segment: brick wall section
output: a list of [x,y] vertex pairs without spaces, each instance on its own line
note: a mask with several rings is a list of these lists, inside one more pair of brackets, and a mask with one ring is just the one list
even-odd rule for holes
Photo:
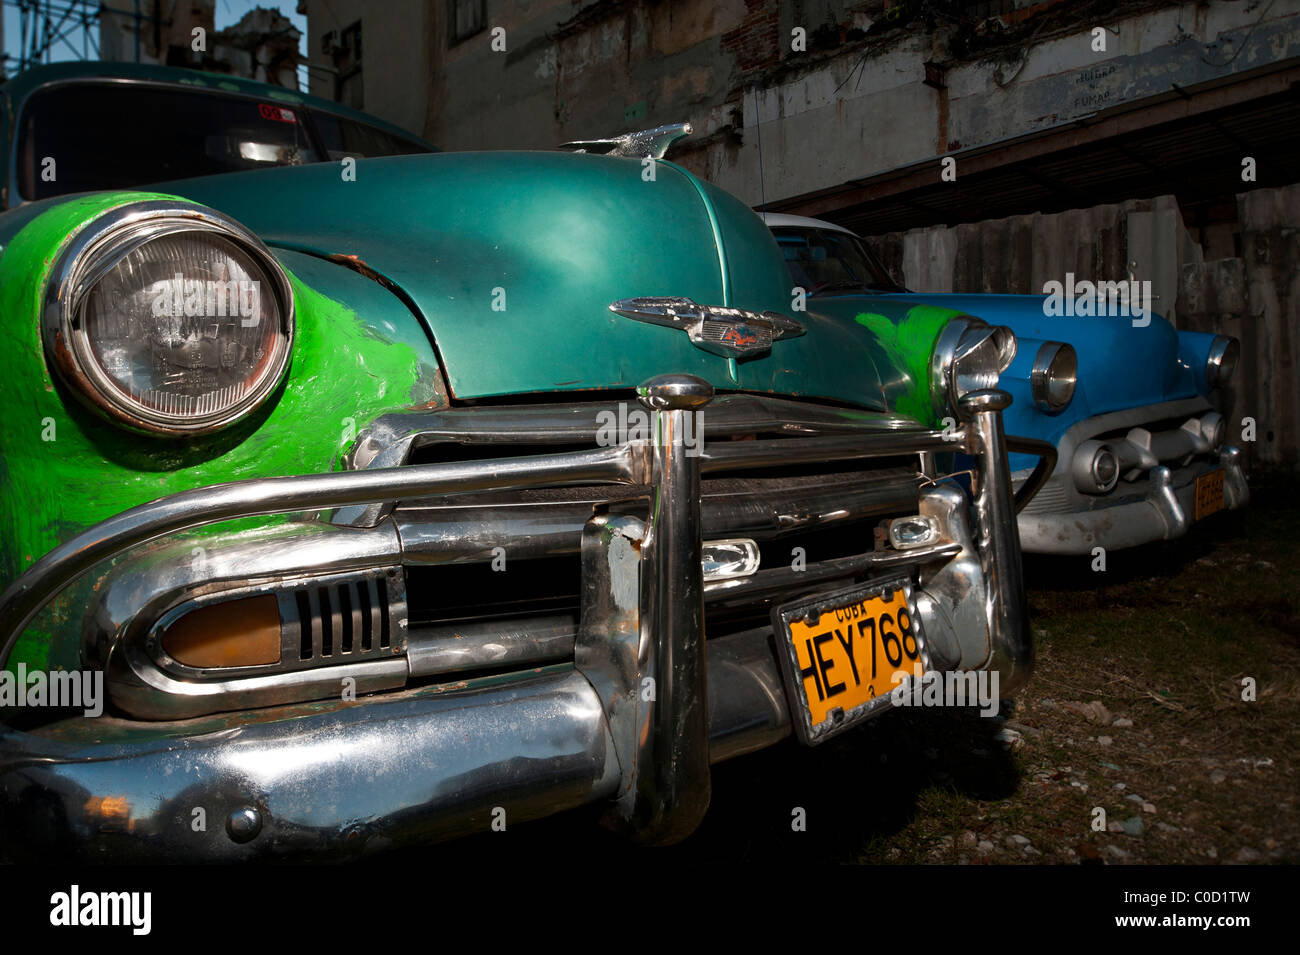
[[737,67],[742,74],[774,65],[780,61],[781,41],[778,6],[773,0],[746,0],[747,11],[742,26],[721,36],[720,45],[722,53],[735,55]]

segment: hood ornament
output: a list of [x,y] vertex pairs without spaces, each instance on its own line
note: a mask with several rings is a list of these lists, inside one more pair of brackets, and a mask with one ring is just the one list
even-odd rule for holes
[[601,139],[562,143],[558,148],[581,152],[623,157],[662,159],[669,146],[676,140],[693,132],[693,128],[690,123],[678,123]]
[[705,351],[729,358],[741,359],[758,357],[769,352],[773,341],[802,336],[806,330],[800,322],[788,316],[769,311],[758,313],[745,309],[698,304],[689,298],[677,297],[640,297],[616,301],[609,306],[610,310],[627,318],[686,331],[692,343]]

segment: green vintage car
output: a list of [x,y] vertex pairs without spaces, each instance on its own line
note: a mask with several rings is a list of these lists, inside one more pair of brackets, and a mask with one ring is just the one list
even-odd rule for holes
[[[710,802],[710,765],[793,736],[813,745],[899,703],[898,691],[935,674],[992,675],[996,698],[1021,686],[1032,664],[997,378],[1015,352],[1011,333],[949,309],[859,298],[851,315],[803,310],[769,230],[742,202],[661,157],[680,126],[553,151],[448,154],[367,116],[275,87],[177,69],[76,63],[30,70],[0,87],[6,211],[0,214],[0,321],[7,353],[0,438],[0,842],[12,856],[213,860],[344,855],[512,824],[583,804],[642,842],[673,842],[694,830]],[[977,463],[964,483],[935,472],[935,458],[960,449]]]

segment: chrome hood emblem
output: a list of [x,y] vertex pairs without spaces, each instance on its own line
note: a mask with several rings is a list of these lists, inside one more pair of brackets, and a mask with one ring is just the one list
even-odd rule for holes
[[692,343],[708,352],[730,358],[742,359],[757,357],[770,351],[773,341],[797,337],[806,333],[803,325],[791,317],[770,311],[759,313],[743,309],[699,304],[688,298],[674,297],[641,297],[616,301],[608,306],[611,311],[634,320],[685,330]]
[[558,148],[579,152],[585,152],[624,157],[662,159],[668,148],[674,141],[693,132],[692,124],[683,122],[629,133],[618,136],[593,140],[574,141],[561,144]]

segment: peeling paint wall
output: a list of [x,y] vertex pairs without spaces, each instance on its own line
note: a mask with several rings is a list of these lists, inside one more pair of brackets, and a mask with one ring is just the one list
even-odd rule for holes
[[[959,150],[987,145],[1085,119],[1099,111],[1171,94],[1173,88],[1219,81],[1300,54],[1300,2],[1282,0],[1270,6],[1213,0],[1203,3],[1114,5],[1122,13],[1098,18],[1086,5],[1036,4],[1019,28],[1028,32],[1022,41],[998,45],[994,37],[972,37],[963,44],[946,28],[897,30],[830,56],[809,56],[805,66],[789,55],[770,80],[754,76],[743,94],[743,119],[737,146],[711,149],[702,174],[754,204],[806,194]],[[1093,29],[1102,28],[1105,50],[1094,49]],[[941,86],[927,85],[927,62],[932,66],[930,79]],[[761,179],[758,157],[760,134],[762,145]]]

